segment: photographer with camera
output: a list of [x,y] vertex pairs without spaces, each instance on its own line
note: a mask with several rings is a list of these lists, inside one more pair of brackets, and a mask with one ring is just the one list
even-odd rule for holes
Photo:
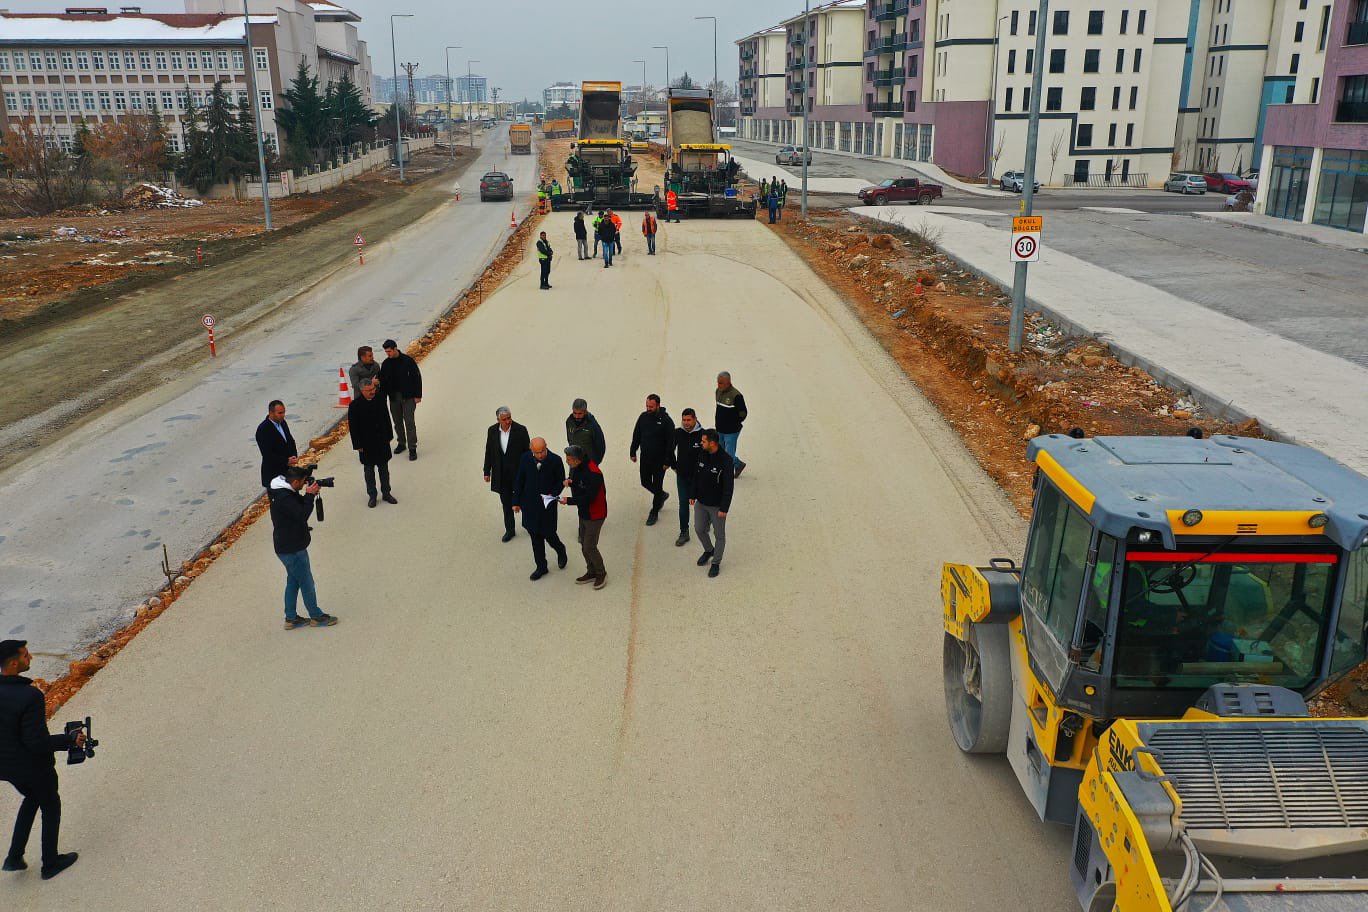
[[21,675],[31,667],[31,656],[24,640],[0,640],[0,778],[11,783],[23,797],[15,824],[11,845],[3,863],[3,871],[20,871],[27,868],[24,855],[36,814],[42,812],[41,850],[42,854],[41,878],[51,879],[76,862],[78,853],[58,854],[61,808],[54,752],[86,747],[86,734],[76,726],[71,734],[51,735],[47,729],[44,696],[31,680]]
[[[316,591],[307,550],[311,540],[309,521],[321,486],[332,486],[333,478],[312,479],[313,465],[293,465],[271,481],[269,492],[274,548],[278,558],[286,569],[287,577],[284,593],[285,629],[290,630],[305,626],[330,626],[337,623],[337,618],[321,611],[317,603]],[[297,612],[298,599],[301,592],[309,618],[300,618]],[[321,520],[321,499],[318,503]]]

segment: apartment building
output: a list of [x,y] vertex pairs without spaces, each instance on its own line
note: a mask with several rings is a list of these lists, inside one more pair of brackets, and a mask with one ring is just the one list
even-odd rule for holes
[[[273,112],[300,58],[318,66],[319,47],[297,44],[301,37],[317,36],[314,28],[302,29],[300,23],[339,15],[333,3],[276,3],[276,12],[249,15],[254,57],[249,80],[243,15],[223,12],[144,14],[136,7],[124,7],[114,14],[103,8],[70,8],[62,13],[0,13],[0,103],[5,125],[39,130],[65,149],[72,149],[79,126],[157,110],[168,121],[168,143],[173,152],[181,149],[184,127],[181,119],[191,103],[205,105],[214,85],[220,82],[234,103],[246,103],[255,80],[266,145],[274,149],[281,147]],[[347,71],[369,72],[364,41],[346,45],[359,62]],[[343,61],[328,57],[330,72]]]
[[[449,99],[453,104],[472,103],[485,103],[488,99],[487,77],[478,75],[466,75],[452,76],[449,83],[444,73],[425,76],[414,76],[413,87],[416,103],[420,105],[431,104],[445,104]],[[375,82],[375,96],[383,105],[390,105],[396,98],[407,104],[409,88],[407,75],[400,75],[397,80],[392,76],[376,77]]]
[[1320,3],[1296,9],[1305,25],[1300,31],[1303,42],[1317,49],[1294,83],[1284,84],[1284,98],[1268,104],[1261,134],[1259,192],[1255,208],[1268,216],[1368,233],[1368,0],[1336,0],[1333,5]]
[[567,82],[557,82],[543,90],[543,104],[546,111],[562,106],[578,110],[581,103],[581,86],[575,83]]
[[787,30],[779,25],[761,32],[755,33],[737,41],[740,60],[739,96],[741,121],[739,127],[745,137],[771,142],[792,143],[792,125],[787,108],[786,68],[788,59]]

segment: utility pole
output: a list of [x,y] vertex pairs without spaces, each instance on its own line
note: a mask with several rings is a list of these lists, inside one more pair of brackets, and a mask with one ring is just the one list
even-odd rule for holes
[[665,50],[665,64],[666,84],[665,86],[667,98],[668,96],[668,91],[671,86],[670,79],[669,54],[669,50],[668,46],[653,46],[653,49]]
[[249,88],[252,94],[256,128],[256,138],[264,217],[264,230],[269,231],[274,230],[269,195],[269,183],[264,148],[264,137],[260,96],[256,72],[254,49],[250,32],[250,17],[247,0],[243,0],[244,28],[246,47],[245,69],[249,75]]
[[809,180],[808,169],[808,161],[810,154],[807,94],[808,90],[807,65],[807,44],[810,13],[810,0],[805,0],[805,13],[802,27],[804,43],[800,51],[802,58],[801,78],[803,91],[800,97],[802,108],[802,122],[803,140],[802,145],[801,198],[800,215],[806,220],[809,208],[808,189]]
[[634,60],[631,62],[641,64],[642,68],[642,76],[641,91],[639,94],[639,113],[644,112],[646,108],[647,61],[643,60]]
[[451,117],[452,87],[453,83],[450,73],[450,64],[449,51],[453,49],[463,49],[463,46],[446,46],[445,51],[446,77],[446,120],[448,143],[450,155],[454,159],[454,132]]
[[419,67],[418,62],[400,64],[406,74],[408,102],[411,116],[417,118],[416,103],[417,105],[414,73]]
[[[1047,27],[1048,0],[1039,0],[1035,53],[1024,167],[1022,214],[1029,216],[1033,214],[1033,204],[1043,75],[1045,67],[1045,38]],[[1023,341],[1028,263],[1018,262],[1015,267],[1009,334],[1009,350],[1014,353],[1021,351]]]
[[399,92],[399,86],[397,72],[397,57],[394,20],[398,18],[412,18],[414,14],[391,14],[392,61],[393,79],[392,105],[395,117],[395,146],[399,169],[399,176],[401,183],[405,181],[404,172],[404,153],[402,137],[402,127],[400,115]]
[[716,16],[695,16],[695,20],[711,20],[713,24],[714,50],[714,78],[713,83],[715,87],[719,83],[717,34],[718,20]]
[[466,120],[466,124],[469,135],[469,145],[473,150],[473,144],[474,130],[470,115],[473,90],[473,81],[471,67],[474,62],[481,62],[477,60],[468,60],[467,82],[465,88],[465,95],[468,103]]

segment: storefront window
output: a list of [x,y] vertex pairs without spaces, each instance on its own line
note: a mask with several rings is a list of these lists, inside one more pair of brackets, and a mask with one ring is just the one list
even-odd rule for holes
[[1360,232],[1365,230],[1365,219],[1368,215],[1368,151],[1355,150],[1325,149],[1313,221],[1317,224]]
[[1311,147],[1292,147],[1276,146],[1274,150],[1266,214],[1273,217],[1298,221],[1303,217],[1313,151]]
[[933,129],[932,125],[922,125],[920,128],[920,136],[918,160],[927,162],[931,161],[932,155],[932,149]]

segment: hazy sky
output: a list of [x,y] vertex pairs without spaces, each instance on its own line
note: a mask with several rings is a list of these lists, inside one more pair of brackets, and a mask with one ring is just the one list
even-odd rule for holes
[[[362,17],[361,34],[368,41],[376,74],[391,73],[389,13],[414,13],[415,19],[395,19],[399,61],[419,61],[422,75],[444,73],[446,44],[465,46],[450,53],[452,74],[466,72],[466,59],[474,59],[473,72],[487,76],[505,99],[540,98],[541,89],[555,81],[618,80],[633,84],[641,82],[641,65],[632,61],[646,59],[648,84],[661,85],[665,80],[665,53],[651,48],[668,44],[671,79],[687,71],[701,83],[713,78],[712,21],[694,21],[694,15],[717,15],[718,71],[723,81],[732,82],[737,78],[737,54],[733,41],[802,11],[802,0],[638,0],[504,0],[500,2],[456,0],[336,0]],[[14,12],[59,12],[67,6],[106,6],[113,11],[121,0],[3,0],[0,5]],[[140,0],[144,12],[183,11],[183,4],[174,0]]]

